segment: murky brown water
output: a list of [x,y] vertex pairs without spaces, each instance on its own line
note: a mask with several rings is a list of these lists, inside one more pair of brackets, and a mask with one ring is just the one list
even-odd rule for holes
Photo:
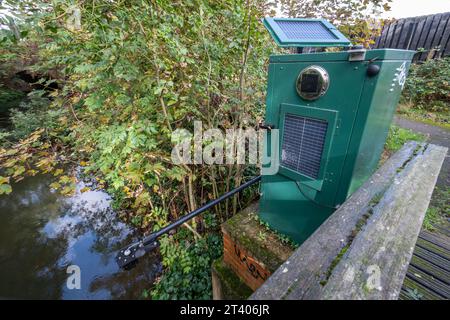
[[[120,271],[114,260],[116,250],[129,243],[138,236],[135,230],[118,220],[117,216],[110,207],[110,197],[104,191],[90,191],[83,193],[79,191],[85,184],[81,181],[77,186],[77,191],[74,196],[66,197],[51,191],[49,187],[51,180],[44,175],[27,178],[13,186],[13,193],[0,196],[0,298],[72,299],[115,299],[140,298],[144,289],[148,289],[154,281],[155,275],[160,272],[161,267],[157,255],[147,255],[132,271]],[[68,289],[66,283],[69,276],[66,272],[68,265],[78,265],[81,271],[81,289]]]

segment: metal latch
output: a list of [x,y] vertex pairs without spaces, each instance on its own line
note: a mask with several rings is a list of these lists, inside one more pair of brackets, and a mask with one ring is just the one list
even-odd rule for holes
[[366,48],[365,50],[363,46],[355,46],[348,50],[349,54],[348,62],[349,61],[353,62],[356,61],[363,61],[365,60]]

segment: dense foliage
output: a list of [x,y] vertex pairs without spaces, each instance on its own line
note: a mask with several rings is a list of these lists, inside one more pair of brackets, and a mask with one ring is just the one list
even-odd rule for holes
[[448,58],[430,60],[423,62],[425,63],[412,65],[407,78],[402,96],[403,102],[414,104],[415,108],[436,112],[450,112],[450,58]]
[[[4,136],[3,148],[0,152],[0,163],[6,176],[0,181],[5,193],[12,191],[9,183],[40,172],[53,172],[58,178],[52,186],[69,194],[73,180],[61,172],[57,164],[73,160],[83,164],[86,173],[94,174],[113,196],[125,219],[144,229],[156,229],[238,185],[248,176],[254,175],[256,170],[240,165],[206,166],[172,164],[170,157],[172,147],[171,133],[178,128],[192,129],[194,120],[202,121],[205,127],[225,129],[254,126],[263,110],[266,68],[266,62],[273,47],[259,20],[269,10],[262,1],[116,1],[109,3],[90,1],[44,1],[6,1],[29,32],[22,38],[13,32],[3,37],[3,42],[23,47],[23,43],[37,43],[39,57],[28,69],[58,81],[58,88],[40,97],[38,92],[29,93],[32,104],[27,110],[13,111],[14,136]],[[209,270],[211,259],[221,254],[220,246],[212,245],[208,234],[205,240],[198,240],[206,229],[217,229],[219,224],[239,208],[240,199],[236,197],[208,215],[208,221],[198,218],[184,231],[162,241],[161,251],[166,272],[154,291],[154,298],[173,298],[178,297],[205,298],[210,296]],[[18,51],[13,54],[19,66],[25,57]],[[2,47],[3,56],[12,54],[11,45]],[[255,196],[254,192],[246,192],[244,200]],[[39,102],[39,98],[48,99],[46,106]],[[51,70],[58,70],[56,77]]]
[[153,298],[160,299],[211,299],[211,279],[210,270],[213,260],[221,257],[222,245],[221,237],[216,234],[210,234],[204,238],[191,243],[185,241],[182,245],[176,246],[171,245],[167,238],[161,239],[161,250],[164,257],[162,264],[168,268],[165,275],[165,281],[158,281],[151,293]]

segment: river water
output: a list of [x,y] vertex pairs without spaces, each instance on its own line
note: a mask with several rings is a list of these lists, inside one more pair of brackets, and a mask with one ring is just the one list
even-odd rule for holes
[[[129,271],[119,270],[114,259],[117,250],[137,239],[141,235],[130,226],[121,222],[111,207],[111,198],[105,191],[93,189],[82,194],[80,190],[86,186],[93,187],[82,181],[78,181],[75,195],[67,196],[51,191],[50,184],[54,181],[50,175],[35,175],[12,185],[14,191],[8,195],[0,195],[0,299],[140,299],[145,290],[150,288],[156,277],[161,271],[161,263],[156,253],[145,255],[135,268]],[[19,98],[13,101],[2,102],[0,108],[0,127],[8,131],[11,127],[9,113],[11,107],[19,107],[22,101],[26,103],[26,98]],[[79,266],[81,289],[68,289],[67,282],[71,283],[71,273],[67,273],[68,267],[74,265]]]
[[[116,251],[138,237],[137,231],[120,221],[110,205],[112,199],[104,191],[94,190],[81,193],[80,190],[85,186],[85,182],[78,182],[75,195],[67,197],[52,191],[49,185],[52,181],[50,176],[38,175],[13,184],[13,193],[0,196],[0,298],[65,299],[140,299],[144,290],[150,288],[156,276],[162,269],[156,253],[145,256],[135,269],[128,271],[120,271],[114,260]],[[81,289],[68,289],[67,282],[71,283],[71,273],[67,273],[67,267],[76,264],[80,269]]]

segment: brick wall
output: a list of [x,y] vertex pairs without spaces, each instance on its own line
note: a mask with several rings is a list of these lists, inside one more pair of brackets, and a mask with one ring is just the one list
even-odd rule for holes
[[261,286],[270,275],[270,273],[264,265],[264,264],[258,261],[253,257],[240,245],[235,241],[225,232],[223,232],[224,248],[224,262],[247,284],[251,289],[255,290]]

